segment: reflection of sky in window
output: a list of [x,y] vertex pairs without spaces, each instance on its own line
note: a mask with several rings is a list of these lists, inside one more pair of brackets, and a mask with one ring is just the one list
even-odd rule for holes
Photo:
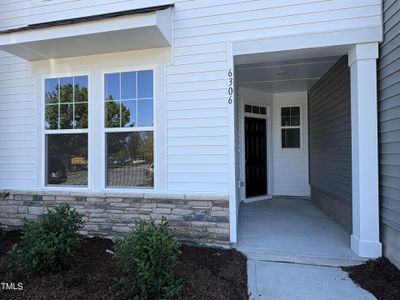
[[137,101],[136,100],[133,100],[129,101],[122,101],[122,105],[124,105],[129,112],[129,117],[127,121],[122,124],[121,125],[125,127],[133,127],[137,125],[136,122],[136,105]]
[[60,85],[66,85],[70,84],[73,85],[73,77],[63,77],[65,78],[60,78]]
[[138,103],[138,126],[153,126],[153,101],[151,100],[139,100]]
[[46,103],[51,103],[58,102],[58,99],[56,98],[52,98],[51,100],[48,96],[48,93],[52,93],[55,92],[58,94],[57,88],[58,82],[58,78],[53,78],[51,79],[46,79],[45,82],[45,87]]
[[153,71],[151,70],[145,70],[147,71],[142,71],[138,72],[138,97],[141,98],[152,98],[153,96]]
[[105,99],[108,100],[110,96],[115,100],[119,100],[120,98],[120,73],[114,73],[110,74],[106,74],[105,77]]
[[74,83],[76,87],[77,85],[81,88],[88,88],[88,76],[76,76],[78,77],[74,77]]
[[[128,119],[126,115],[122,114],[121,119],[121,127],[148,126],[153,126],[153,70],[146,70],[144,71],[140,71],[105,74],[105,99],[108,100],[111,96],[113,100],[123,104],[130,111]],[[106,126],[109,127],[115,127],[116,124],[112,124],[115,126]],[[136,99],[140,99],[137,102]]]
[[136,93],[136,79],[137,73],[135,72],[124,72],[126,73],[121,73],[121,99],[135,99],[137,98]]

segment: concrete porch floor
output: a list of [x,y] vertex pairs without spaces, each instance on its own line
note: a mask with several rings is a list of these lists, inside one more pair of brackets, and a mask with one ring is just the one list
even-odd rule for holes
[[248,204],[242,204],[239,213],[238,240],[237,249],[245,253],[250,260],[298,263],[325,266],[347,266],[364,263],[363,259],[357,256],[350,248],[350,234],[307,199],[301,198],[279,197],[274,199]]

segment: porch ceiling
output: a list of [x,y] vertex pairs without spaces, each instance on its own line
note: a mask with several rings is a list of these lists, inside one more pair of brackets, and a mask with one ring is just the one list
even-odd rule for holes
[[237,65],[237,71],[238,81],[240,86],[246,87],[266,92],[275,93],[285,92],[304,91],[309,89],[339,60],[340,56],[328,56],[330,57],[307,58],[265,62],[261,61],[256,63],[241,64]]

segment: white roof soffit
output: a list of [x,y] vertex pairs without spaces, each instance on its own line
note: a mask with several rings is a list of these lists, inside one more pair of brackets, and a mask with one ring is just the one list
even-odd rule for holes
[[170,46],[172,41],[172,4],[163,6],[86,17],[31,25],[23,28],[18,28],[0,32],[0,49],[30,61],[44,60],[57,58],[72,57],[105,53],[136,50]]

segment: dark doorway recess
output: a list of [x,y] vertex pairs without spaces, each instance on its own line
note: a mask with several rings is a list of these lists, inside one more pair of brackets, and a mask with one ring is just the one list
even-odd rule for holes
[[245,148],[246,192],[246,198],[262,196],[267,194],[267,154],[266,131],[266,119],[250,118],[245,118]]

